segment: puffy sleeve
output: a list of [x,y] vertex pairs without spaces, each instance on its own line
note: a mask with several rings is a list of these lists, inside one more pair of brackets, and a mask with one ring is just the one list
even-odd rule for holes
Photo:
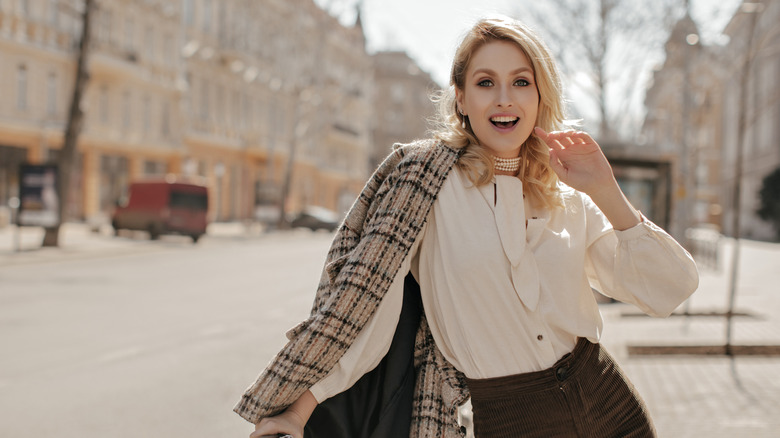
[[402,309],[404,290],[404,279],[410,271],[412,263],[416,258],[420,241],[428,225],[424,225],[412,247],[403,262],[393,281],[374,314],[349,348],[327,376],[312,386],[310,390],[319,404],[320,403],[348,389],[353,385],[365,374],[375,368],[389,351]]
[[617,300],[635,305],[646,314],[659,317],[668,316],[697,289],[699,280],[697,267],[692,257],[676,240],[655,224],[642,216],[642,221],[630,229],[619,231],[613,229],[607,219],[589,198],[585,200],[586,219],[588,224],[588,244],[586,256],[586,270],[590,284],[602,293]]

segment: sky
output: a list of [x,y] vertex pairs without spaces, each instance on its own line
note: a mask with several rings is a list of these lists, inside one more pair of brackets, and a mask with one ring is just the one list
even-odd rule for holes
[[[440,84],[446,84],[453,54],[461,37],[478,18],[493,13],[510,14],[523,2],[516,0],[364,0],[362,19],[367,40],[367,47],[370,52],[385,50],[404,50]],[[741,0],[691,0],[692,16],[701,29],[703,38],[712,42],[726,24]],[[350,25],[355,21],[354,6],[358,0],[314,0],[317,4],[341,17],[343,23]]]
[[[362,20],[369,52],[388,50],[404,50],[441,86],[447,85],[450,66],[455,49],[461,38],[478,18],[494,13],[511,15],[522,20],[515,12],[522,9],[523,0],[363,0]],[[690,0],[692,17],[700,28],[702,40],[706,43],[723,43],[723,39],[718,37],[742,0]],[[343,24],[352,25],[355,20],[355,4],[360,0],[314,0],[317,4],[340,18]],[[579,108],[579,112],[588,117],[587,103],[577,105],[576,101],[585,99],[576,84],[567,84],[568,96]],[[662,47],[651,58],[653,64],[663,63]],[[643,81],[648,82],[653,65],[649,65],[641,77]],[[641,107],[644,96],[637,95],[635,106]]]

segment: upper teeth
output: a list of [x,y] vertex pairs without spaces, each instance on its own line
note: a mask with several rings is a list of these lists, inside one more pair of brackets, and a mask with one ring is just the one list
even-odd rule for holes
[[496,117],[492,117],[491,120],[495,122],[512,122],[518,119],[516,117],[504,116],[498,116]]

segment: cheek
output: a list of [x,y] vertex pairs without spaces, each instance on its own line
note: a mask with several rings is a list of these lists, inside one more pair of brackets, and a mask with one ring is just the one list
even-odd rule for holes
[[524,101],[523,105],[526,109],[526,115],[533,115],[534,120],[539,109],[539,103],[540,103],[538,94],[534,93],[529,93]]
[[532,88],[524,92],[522,98],[523,102],[525,105],[538,107],[539,101],[539,95],[536,88]]
[[480,112],[486,108],[489,104],[489,99],[484,95],[487,93],[471,93],[468,99],[465,99],[465,106],[470,113],[476,113]]

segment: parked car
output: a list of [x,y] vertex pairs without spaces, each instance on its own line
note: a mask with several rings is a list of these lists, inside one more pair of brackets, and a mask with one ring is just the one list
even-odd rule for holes
[[331,232],[337,229],[340,223],[340,218],[338,214],[330,210],[320,207],[307,207],[296,215],[291,222],[291,226],[294,228],[308,228],[314,231],[321,230],[326,230]]
[[116,234],[122,229],[147,231],[153,240],[164,234],[179,234],[189,236],[195,242],[206,233],[208,202],[208,191],[205,186],[189,183],[164,180],[160,181],[134,182],[129,185],[126,199],[119,202],[112,216],[112,224]]

